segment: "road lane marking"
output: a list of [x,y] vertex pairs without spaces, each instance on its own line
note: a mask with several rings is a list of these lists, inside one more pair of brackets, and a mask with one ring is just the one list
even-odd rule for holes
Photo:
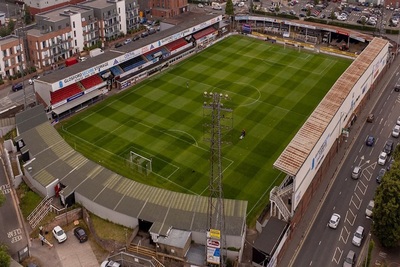
[[[343,253],[343,249],[342,251],[339,247],[336,247],[332,260],[333,261],[337,264],[339,264],[341,258]],[[336,255],[337,251],[339,253],[339,257],[340,258],[336,259]]]

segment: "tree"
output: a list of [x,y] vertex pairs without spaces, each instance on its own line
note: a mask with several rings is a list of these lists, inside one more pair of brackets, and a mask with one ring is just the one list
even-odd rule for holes
[[30,6],[26,5],[25,6],[24,19],[23,17],[25,25],[28,25],[32,23],[32,18],[29,7]]
[[6,198],[3,192],[1,190],[0,193],[0,207],[3,205],[6,199]]
[[225,14],[229,16],[233,16],[234,14],[234,8],[232,0],[228,0],[226,3],[225,12]]
[[391,170],[384,176],[380,185],[377,189],[375,199],[375,205],[373,211],[374,224],[373,225],[373,231],[383,246],[389,248],[397,246],[400,240],[400,197],[399,199],[400,191],[400,169],[393,166]]
[[8,247],[4,245],[0,245],[0,266],[3,267],[9,267],[11,263],[11,258],[9,254],[8,253]]

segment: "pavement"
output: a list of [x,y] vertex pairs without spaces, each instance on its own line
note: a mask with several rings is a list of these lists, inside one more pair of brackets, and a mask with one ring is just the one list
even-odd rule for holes
[[[360,114],[357,114],[358,118],[350,128],[349,136],[339,147],[336,155],[332,161],[325,177],[317,189],[310,202],[302,220],[293,227],[292,234],[287,238],[288,246],[282,258],[278,263],[278,267],[298,267],[292,265],[302,245],[305,240],[310,229],[317,215],[319,210],[323,203],[336,176],[353,145],[354,142],[357,138],[360,130],[364,124],[368,115],[375,106],[382,92],[379,88],[384,88],[386,82],[390,80],[392,73],[390,68],[383,76],[376,86],[378,89],[372,92],[370,99],[361,110]],[[385,265],[392,267],[400,267],[400,249],[390,250],[382,248],[376,238],[372,237],[375,241],[375,248],[372,253],[371,266],[379,266],[378,264],[385,262],[391,262],[391,265]],[[397,68],[400,64],[400,56],[397,56],[391,66],[391,68]],[[356,266],[360,266],[363,259],[359,258]]]
[[89,241],[88,242],[80,243],[71,230],[67,232],[68,239],[59,245],[55,240],[56,239],[48,240],[52,243],[52,247],[46,244],[42,245],[40,240],[38,238],[31,240],[31,246],[29,247],[31,258],[26,262],[33,262],[42,267],[52,267],[56,266],[63,267],[97,267],[100,265],[93,251]]

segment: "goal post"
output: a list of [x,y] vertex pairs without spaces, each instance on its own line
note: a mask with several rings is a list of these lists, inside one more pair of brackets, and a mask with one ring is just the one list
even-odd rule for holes
[[129,161],[129,162],[132,168],[137,170],[139,173],[149,175],[152,171],[152,159],[145,157],[135,152],[131,151],[130,150]]

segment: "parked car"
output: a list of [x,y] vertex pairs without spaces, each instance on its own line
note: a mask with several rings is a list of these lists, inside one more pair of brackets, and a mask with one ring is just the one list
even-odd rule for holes
[[340,221],[341,217],[339,214],[335,213],[332,214],[334,215],[332,215],[330,220],[329,221],[328,226],[333,229],[336,229]]
[[386,166],[387,171],[389,171],[394,163],[395,161],[393,158],[389,160],[389,163],[387,167]]
[[134,41],[141,39],[140,38],[140,36],[139,35],[135,35],[132,39]]
[[361,167],[357,166],[355,167],[354,167],[351,177],[354,179],[358,179],[362,171]]
[[78,227],[74,229],[74,235],[76,236],[80,243],[86,242],[88,239],[88,237],[84,229],[80,227]]
[[391,155],[391,154],[393,150],[394,144],[393,140],[389,140],[391,139],[387,140],[384,147],[383,152],[385,152],[388,156]]
[[40,76],[36,75],[34,76],[30,79],[28,81],[30,85],[34,84],[35,80],[40,78]]
[[64,231],[60,226],[55,226],[57,227],[54,227],[52,231],[53,235],[58,242],[58,243],[62,243],[62,242],[66,241],[67,237],[66,233]]
[[383,151],[382,151],[379,156],[378,159],[378,164],[383,166],[384,165],[386,164],[387,157],[387,153]]
[[396,124],[399,125],[400,125],[400,115],[397,119]]
[[199,3],[197,6],[197,7],[202,8],[204,7],[203,4]]
[[368,217],[372,217],[374,205],[374,200],[370,200],[365,212],[366,216]]
[[376,179],[376,180],[378,184],[381,183],[382,179],[386,172],[386,169],[382,168],[380,169],[382,170],[380,170]]
[[111,261],[105,260],[107,261],[103,261],[100,266],[101,267],[120,267],[121,265],[120,263],[110,260]]
[[23,89],[23,83],[16,83],[18,84],[14,84],[12,87],[12,91],[14,91],[15,92],[20,90]]
[[116,43],[114,47],[117,48],[121,47],[124,45],[120,43]]
[[345,258],[343,265],[343,267],[351,267],[355,266],[356,260],[356,253],[354,251],[350,250]]
[[375,142],[375,138],[374,137],[370,135],[370,136],[367,137],[366,144],[368,146],[373,146]]
[[394,126],[394,127],[392,131],[392,136],[396,138],[399,137],[400,131],[400,126],[398,125]]
[[367,122],[368,122],[372,123],[374,119],[374,114],[369,114],[367,118]]
[[360,226],[358,226],[355,233],[354,233],[353,237],[352,242],[355,246],[360,247],[364,236],[364,227]]
[[131,43],[132,41],[133,40],[129,38],[125,40],[124,43],[125,45]]

